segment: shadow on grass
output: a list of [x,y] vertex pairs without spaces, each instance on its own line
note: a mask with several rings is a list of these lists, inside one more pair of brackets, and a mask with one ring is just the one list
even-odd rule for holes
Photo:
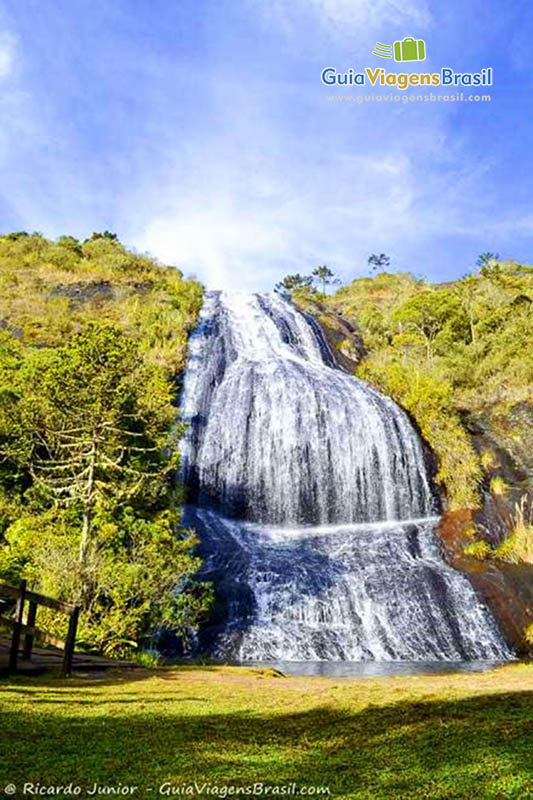
[[[71,677],[67,678],[62,677],[61,668],[51,667],[38,674],[32,674],[16,673],[0,677],[0,690],[12,690],[19,694],[30,694],[36,697],[36,688],[56,689],[60,692],[91,686],[105,687],[139,682],[157,676],[163,676],[166,671],[171,671],[164,668],[150,669],[142,667],[115,667],[103,669],[80,670],[73,672]],[[33,688],[24,688],[25,685]]]
[[32,781],[44,784],[134,784],[141,787],[139,796],[154,796],[165,780],[179,786],[195,779],[239,786],[260,782],[277,786],[294,780],[299,784],[329,786],[333,797],[374,798],[519,798],[533,796],[533,697],[530,691],[484,695],[456,701],[400,702],[384,706],[369,706],[360,711],[338,710],[328,706],[301,713],[270,714],[265,712],[213,713],[204,703],[192,713],[181,714],[181,700],[197,701],[202,698],[158,697],[158,711],[140,694],[133,714],[119,705],[103,717],[96,704],[93,716],[70,712],[71,698],[65,698],[63,716],[58,708],[0,714],[0,738],[4,757],[0,766],[0,783]]
[[[60,695],[65,696],[68,691],[92,686],[99,687],[109,687],[139,682],[156,677],[161,680],[176,681],[182,675],[198,671],[228,674],[228,665],[222,664],[188,663],[174,663],[153,668],[134,666],[73,671],[71,678],[66,679],[62,676],[60,667],[49,668],[39,674],[29,674],[19,673],[0,675],[0,690],[11,690],[20,695],[26,694],[37,697],[36,689],[40,688],[47,689],[48,696],[53,689]],[[275,667],[244,666],[234,666],[235,673],[241,676],[274,677],[287,677]],[[35,688],[24,688],[25,685]]]

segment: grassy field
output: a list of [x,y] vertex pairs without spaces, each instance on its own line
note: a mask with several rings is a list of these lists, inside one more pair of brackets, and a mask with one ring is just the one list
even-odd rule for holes
[[[0,685],[1,717],[0,793],[8,783],[16,785],[19,797],[26,781],[35,784],[34,790],[72,783],[83,787],[79,796],[90,796],[94,786],[139,786],[132,796],[224,796],[255,783],[263,783],[262,796],[282,796],[282,790],[315,796],[313,787],[329,787],[330,797],[375,799],[388,798],[533,798],[533,665],[520,664],[484,673],[346,680],[276,677],[272,671],[225,667],[185,668],[155,671],[137,670],[63,680],[54,677],[14,678]],[[195,779],[199,787],[188,788]]]

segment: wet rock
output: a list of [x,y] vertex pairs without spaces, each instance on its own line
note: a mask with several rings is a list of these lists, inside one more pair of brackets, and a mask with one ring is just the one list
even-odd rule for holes
[[356,323],[343,317],[328,309],[322,303],[314,301],[306,305],[303,310],[312,315],[320,325],[327,341],[339,365],[348,371],[353,373],[359,363],[366,354],[366,349]]
[[487,542],[493,546],[500,544],[514,527],[519,509],[529,518],[533,511],[533,407],[521,402],[505,413],[467,414],[463,415],[463,422],[471,437],[475,450],[479,454],[485,475],[482,487],[482,505],[473,518],[477,528]]
[[494,615],[507,641],[519,655],[533,656],[533,652],[524,639],[525,628],[533,622],[533,564],[509,564],[492,560],[482,561],[465,554],[464,548],[473,541],[471,535],[474,524],[475,515],[470,509],[444,513],[439,528],[439,533],[443,542],[447,559],[452,566],[468,575],[473,586]]

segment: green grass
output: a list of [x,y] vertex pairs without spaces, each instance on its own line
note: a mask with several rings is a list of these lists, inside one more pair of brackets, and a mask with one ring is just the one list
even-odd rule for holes
[[137,797],[154,797],[165,780],[180,788],[195,780],[210,783],[212,797],[218,786],[244,787],[259,781],[271,787],[289,784],[328,786],[333,797],[378,800],[385,798],[525,798],[533,795],[533,665],[520,664],[485,673],[347,680],[275,677],[272,671],[211,667],[113,672],[98,678],[16,678],[1,685],[1,750],[9,755],[0,763],[0,789],[9,782],[21,787],[25,781],[47,785],[138,784]]

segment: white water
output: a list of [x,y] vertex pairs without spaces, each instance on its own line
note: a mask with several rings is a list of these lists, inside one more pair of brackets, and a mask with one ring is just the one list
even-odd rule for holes
[[203,645],[214,656],[247,660],[313,661],[502,659],[510,655],[488,610],[482,605],[467,579],[444,563],[436,532],[435,503],[428,481],[421,444],[407,417],[392,401],[338,368],[318,326],[278,296],[231,293],[208,293],[198,329],[192,336],[182,399],[182,414],[189,427],[182,445],[183,476],[192,494],[185,521],[199,529],[205,561],[204,576],[214,580],[220,601],[210,628],[203,635]]

